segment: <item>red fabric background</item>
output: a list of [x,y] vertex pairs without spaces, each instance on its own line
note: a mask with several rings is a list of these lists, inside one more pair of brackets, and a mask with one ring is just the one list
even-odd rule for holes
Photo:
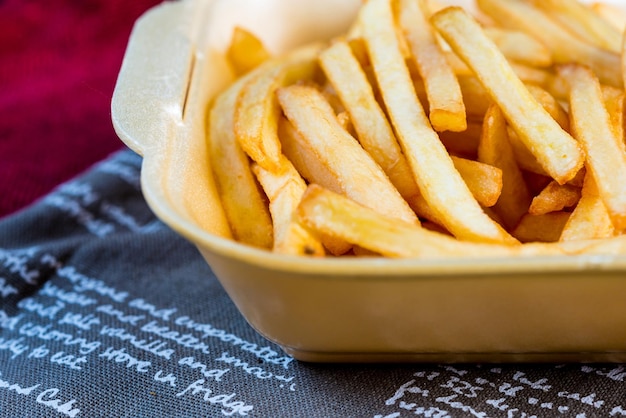
[[110,119],[110,100],[132,26],[137,17],[160,0],[0,0],[0,218],[26,206],[52,189],[123,146],[115,134]]

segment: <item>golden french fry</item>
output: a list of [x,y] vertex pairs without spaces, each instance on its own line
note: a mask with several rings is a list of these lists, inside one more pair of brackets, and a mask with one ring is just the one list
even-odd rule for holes
[[518,165],[507,133],[506,122],[502,113],[498,106],[492,104],[486,114],[483,125],[483,129],[478,149],[478,160],[499,168],[502,173],[502,188],[500,196],[493,209],[498,214],[508,231],[513,228],[527,211],[531,201],[531,196],[522,173]]
[[548,213],[541,215],[535,215],[527,214],[523,216],[518,224],[513,231],[513,235],[523,243],[536,242],[553,243],[559,241],[563,229],[571,214],[567,212],[560,211]]
[[476,21],[460,7],[450,7],[435,14],[432,19],[433,24],[455,52],[471,67],[492,97],[502,110],[511,126],[517,133],[520,139],[533,154],[544,169],[559,183],[564,183],[573,178],[583,165],[584,157],[579,145],[568,133],[564,131],[536,100],[513,71],[506,59],[484,32]]
[[545,11],[557,21],[584,41],[591,42],[601,48],[618,53],[621,51],[621,32],[607,22],[588,5],[584,4],[577,0],[533,0],[533,4]]
[[591,175],[586,175],[583,186],[580,199],[564,227],[560,237],[560,241],[570,241],[606,238],[610,237],[614,235],[615,230],[608,212],[599,194],[595,181]]
[[297,210],[300,221],[312,229],[324,233],[333,234],[368,250],[390,257],[454,258],[479,257],[522,256],[560,254],[564,253],[560,246],[542,244],[510,245],[461,241],[450,236],[411,224],[398,219],[385,216],[350,199],[316,185],[310,185],[300,203]]
[[623,152],[626,152],[626,145],[624,141],[624,132],[625,114],[626,110],[625,105],[626,96],[625,92],[621,89],[614,88],[609,86],[602,86],[602,90],[605,106],[610,118],[612,128],[619,145]]
[[302,136],[284,116],[280,116],[278,126],[278,133],[284,154],[293,164],[304,179],[311,183],[315,182],[335,192],[340,193],[342,189],[339,178],[322,161],[318,159],[314,149]]
[[453,163],[475,198],[483,207],[490,207],[496,204],[500,196],[503,184],[502,171],[498,168],[491,165],[472,160],[452,156]]
[[585,67],[575,64],[560,66],[559,73],[570,83],[570,113],[572,130],[574,135],[582,145],[586,154],[586,168],[595,179],[601,198],[606,206],[615,227],[620,230],[626,227],[626,195],[624,187],[626,183],[626,157],[612,128],[610,118],[604,104],[604,100],[599,81],[592,71]]
[[[389,0],[370,0],[363,7],[360,14],[361,30],[385,105],[398,139],[422,194],[437,217],[450,232],[460,239],[515,243],[514,239],[498,224],[486,215],[455,168],[449,155],[430,124],[412,86],[411,78],[399,46],[395,29],[393,11]],[[445,184],[445,187],[437,187],[438,183]]]
[[552,65],[552,55],[549,49],[542,43],[535,38],[524,32],[492,26],[485,28],[485,32],[507,59],[534,67],[548,67]]
[[262,248],[271,248],[273,243],[273,232],[272,221],[267,206],[266,198],[261,191],[250,168],[249,159],[236,140],[234,132],[234,120],[236,99],[247,78],[243,77],[233,84],[216,99],[210,111],[208,123],[208,144],[210,161],[224,210],[233,234],[233,238],[240,242]]
[[569,116],[557,99],[544,89],[536,85],[526,85],[529,91],[537,101],[559,125],[564,131],[569,131]]
[[275,97],[275,91],[282,86],[290,84],[296,80],[309,79],[314,75],[317,67],[315,59],[320,46],[314,45],[297,50],[282,58],[273,60],[253,72],[238,96],[235,117],[235,134],[238,142],[251,159],[268,170],[279,170],[281,154],[280,143],[277,134],[277,123],[280,110]]
[[547,213],[561,211],[564,209],[576,206],[580,199],[581,195],[581,188],[568,184],[561,185],[554,181],[552,181],[536,196],[533,199],[528,211],[532,215],[542,215]]
[[437,131],[449,131],[463,132],[467,127],[465,107],[459,83],[454,72],[439,45],[435,33],[428,20],[429,15],[428,6],[425,0],[399,0],[398,20],[411,51],[411,55],[423,80],[428,98],[429,110],[428,115],[433,128]]
[[[310,182],[319,184],[338,193],[342,193],[342,188],[339,177],[322,161],[318,159],[314,149],[296,130],[290,122],[283,116],[279,117],[278,132],[284,154],[291,162],[304,179]],[[352,248],[352,244],[346,242],[327,235],[322,235],[320,238],[324,246],[330,254],[337,256],[345,254]]]
[[374,96],[374,92],[364,72],[353,54],[349,45],[344,41],[339,40],[319,54],[319,61],[321,66],[349,114],[356,133],[357,138],[363,147],[383,170],[400,193],[409,202],[414,196],[419,194],[419,190],[412,176],[410,168],[403,154],[385,114]]
[[252,169],[269,200],[269,209],[272,217],[274,237],[273,251],[283,254],[317,256],[323,256],[325,252],[320,240],[295,219],[294,213],[307,187],[305,182],[289,160],[283,156],[281,160],[281,171],[271,172],[254,163]]
[[226,55],[231,65],[236,76],[240,76],[259,66],[262,63],[268,60],[271,56],[261,40],[248,30],[237,25],[233,31],[230,43],[227,50]]
[[503,26],[525,32],[537,38],[552,51],[554,63],[565,63],[576,62],[590,66],[593,70],[604,83],[619,87],[624,86],[619,69],[620,56],[616,53],[595,46],[579,39],[541,10],[526,1],[512,0],[477,0],[476,2],[481,10]]
[[[564,130],[569,131],[569,116],[558,101],[549,93],[541,87],[534,85],[527,85],[528,90],[538,102]],[[515,157],[520,168],[541,175],[547,175],[545,170],[538,161],[536,157],[532,154],[521,140],[515,131],[509,128],[508,135]],[[584,170],[579,170],[579,174]],[[567,182],[571,183],[572,179]],[[579,175],[578,173],[574,178]]]
[[279,102],[287,118],[311,148],[317,157],[337,178],[343,193],[357,201],[388,216],[399,218],[419,225],[418,218],[371,156],[360,146],[358,142],[341,127],[332,109],[321,93],[313,87],[301,85],[293,85],[278,90],[277,94]]

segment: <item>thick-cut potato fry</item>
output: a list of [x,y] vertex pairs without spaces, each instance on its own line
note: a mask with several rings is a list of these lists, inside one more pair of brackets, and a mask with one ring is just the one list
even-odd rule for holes
[[607,86],[602,86],[602,90],[605,106],[610,118],[612,128],[619,145],[623,152],[626,153],[626,145],[624,141],[624,130],[626,106],[626,95],[623,90]]
[[269,200],[269,209],[272,217],[274,236],[273,250],[278,253],[296,255],[323,256],[325,252],[320,240],[295,219],[295,211],[306,189],[307,185],[293,165],[287,158],[283,157],[281,161],[281,171],[271,172],[254,163],[252,169]]
[[398,43],[394,23],[393,11],[389,0],[370,0],[362,7],[360,17],[361,29],[382,96],[399,141],[422,194],[437,217],[450,232],[460,239],[482,241],[515,243],[516,241],[498,224],[486,215],[455,168],[449,155],[430,124],[412,86],[412,82]]
[[577,62],[590,66],[593,70],[604,83],[619,87],[623,85],[619,68],[620,55],[616,53],[600,48],[579,39],[541,10],[526,1],[514,0],[475,0],[480,9],[500,24],[506,27],[523,31],[537,38],[552,51],[554,63],[564,63]]
[[500,169],[491,165],[472,160],[452,156],[453,163],[475,198],[483,207],[490,207],[496,204],[501,193],[503,183],[502,172]]
[[277,122],[280,111],[274,92],[281,86],[290,84],[297,80],[310,79],[315,73],[317,67],[316,56],[319,49],[319,45],[312,45],[296,51],[283,58],[273,60],[259,68],[259,71],[254,71],[238,96],[235,118],[235,134],[238,142],[251,159],[268,170],[279,170],[281,154],[280,143],[277,134]]
[[284,155],[291,161],[303,178],[312,183],[317,183],[337,193],[341,193],[342,189],[340,180],[322,161],[318,159],[314,149],[302,136],[284,116],[280,116],[278,126],[278,133]]
[[483,257],[547,255],[564,254],[559,246],[542,244],[510,245],[469,242],[457,240],[453,237],[382,215],[341,195],[335,193],[316,185],[310,185],[297,209],[299,220],[313,230],[336,235],[359,246],[388,257],[420,257],[429,258],[452,257]]
[[235,240],[254,246],[271,249],[273,241],[273,231],[272,220],[267,207],[266,198],[261,191],[250,168],[250,161],[236,140],[234,132],[234,120],[236,99],[247,78],[243,76],[217,98],[210,111],[208,123],[208,144],[210,161],[224,210]]
[[557,21],[581,39],[593,43],[599,47],[618,53],[621,51],[621,32],[611,25],[607,25],[607,22],[590,7],[582,3],[578,0],[533,0],[533,4],[549,13]]
[[599,194],[595,181],[591,175],[586,175],[582,189],[582,194],[580,199],[564,227],[560,237],[560,241],[569,241],[595,239],[606,238],[613,236],[615,230],[608,212]]
[[558,211],[560,212],[553,212],[541,215],[535,215],[527,214],[523,216],[517,226],[513,231],[513,235],[523,243],[536,242],[553,243],[559,241],[563,229],[571,214],[568,212]]
[[233,31],[232,37],[228,48],[226,54],[236,76],[240,76],[250,71],[269,59],[271,55],[265,47],[262,41],[249,31],[241,27],[236,26]]
[[[312,183],[317,183],[328,189],[342,194],[342,187],[340,181],[336,174],[329,169],[328,166],[318,159],[314,150],[302,137],[285,117],[281,116],[279,120],[278,132],[284,154],[291,162],[304,179]],[[322,235],[320,238],[324,246],[330,254],[337,256],[347,253],[353,246],[346,242],[327,235]]]
[[581,188],[568,184],[561,185],[554,181],[552,181],[536,196],[533,199],[528,211],[532,215],[542,215],[547,213],[561,211],[564,209],[576,206],[580,199],[581,195]]
[[537,101],[559,125],[564,131],[569,131],[569,119],[568,114],[556,98],[543,88],[536,85],[526,85],[529,91]]
[[500,27],[493,26],[485,28],[485,32],[507,59],[532,66],[537,67],[549,67],[552,63],[552,56],[550,50],[542,43],[527,33],[515,30],[511,30]]
[[[559,125],[564,130],[569,131],[569,116],[558,101],[549,93],[541,87],[534,85],[527,85],[528,90],[538,102]],[[514,151],[514,154],[520,168],[535,173],[543,175],[547,175],[545,170],[534,155],[529,150],[514,130],[509,128],[508,136]]]
[[317,157],[338,179],[343,192],[349,197],[388,216],[399,218],[411,223],[419,224],[418,218],[371,156],[360,146],[358,142],[341,127],[332,109],[321,93],[313,87],[300,85],[293,85],[277,90],[278,99],[287,118],[309,145]]
[[340,40],[320,53],[319,60],[321,66],[349,114],[359,141],[364,148],[384,171],[403,197],[408,201],[420,193],[414,179],[409,166],[402,152],[384,112],[376,100],[372,87],[349,46],[346,42]]
[[506,122],[502,113],[498,106],[492,105],[486,113],[483,125],[483,129],[478,149],[478,160],[499,168],[502,173],[502,188],[500,196],[493,209],[498,214],[508,231],[513,228],[527,211],[531,201],[531,196],[522,173],[518,165],[507,133]]
[[[317,183],[328,189],[342,194],[342,188],[340,180],[336,174],[330,170],[328,166],[322,161],[317,158],[315,151],[302,137],[285,117],[281,116],[279,120],[278,129],[278,133],[284,154],[291,162],[304,179],[312,183]],[[337,256],[345,254],[352,248],[351,244],[327,235],[322,235],[320,238],[324,246],[330,254]]]
[[515,130],[522,141],[533,154],[544,169],[559,183],[564,183],[573,178],[583,165],[584,156],[577,142],[554,121],[547,112],[536,100],[513,71],[506,59],[484,32],[476,21],[460,7],[450,7],[433,15],[432,22],[452,48],[474,71],[494,100],[501,108],[509,123]]
[[623,189],[626,182],[626,157],[611,126],[610,118],[606,110],[600,84],[593,72],[587,68],[576,64],[560,66],[559,72],[570,83],[570,113],[572,130],[574,135],[581,143],[586,153],[586,169],[594,177],[601,197],[608,210],[614,225],[619,230],[626,228],[626,194]]
[[465,130],[467,126],[465,107],[459,83],[454,73],[438,43],[435,33],[428,20],[429,14],[425,0],[399,0],[398,20],[408,43],[412,56],[424,83],[428,99],[429,109],[428,115],[433,128],[437,131],[453,131],[460,132]]

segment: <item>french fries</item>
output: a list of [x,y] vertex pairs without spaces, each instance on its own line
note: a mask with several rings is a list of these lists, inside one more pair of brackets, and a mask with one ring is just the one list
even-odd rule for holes
[[533,0],[533,4],[551,14],[559,22],[569,30],[583,40],[589,41],[601,48],[617,53],[621,50],[622,37],[620,31],[611,25],[607,25],[605,20],[590,7],[581,3],[576,0]]
[[502,174],[502,186],[501,193],[495,205],[494,209],[501,218],[506,228],[510,230],[515,227],[521,218],[528,210],[531,200],[530,192],[515,157],[506,128],[506,122],[500,108],[493,104],[486,113],[483,125],[483,129],[478,148],[478,160],[491,165],[500,169]]
[[551,15],[536,7],[527,1],[513,0],[476,0],[479,7],[483,12],[502,24],[509,28],[523,31],[535,37],[550,49],[555,63],[567,63],[574,62],[584,64],[590,67],[604,83],[618,87],[623,87],[623,81],[619,67],[620,55],[616,53],[596,46],[581,39],[569,31]]
[[298,255],[320,256],[324,255],[325,251],[320,239],[300,224],[294,215],[297,207],[307,187],[305,182],[289,160],[281,157],[281,170],[274,172],[266,170],[257,164],[253,165],[252,169],[269,199],[269,209],[272,217],[274,233],[273,250],[279,253]]
[[[405,65],[404,60],[394,27],[394,18],[390,0],[370,0],[363,6],[360,20],[362,25],[361,29],[391,122],[395,129],[400,144],[408,160],[416,181],[424,197],[439,219],[450,232],[460,239],[473,240],[486,240],[492,242],[512,243],[516,241],[499,225],[485,214],[461,178],[445,148],[430,124],[420,103],[412,87],[409,71]],[[446,187],[437,188],[435,184],[445,179]]]
[[287,256],[429,258],[562,256],[584,254],[626,254],[626,176],[625,107],[626,51],[624,18],[610,22],[604,4],[582,5],[576,0],[476,0],[477,12],[424,0],[364,0],[357,18],[344,35],[272,58],[254,34],[237,27],[225,53],[237,79],[210,104],[207,132],[211,166],[235,240]]
[[262,42],[249,31],[244,28],[238,26],[234,28],[231,40],[226,55],[236,75],[240,76],[248,72],[257,67],[264,62],[271,58],[271,55]]
[[[584,157],[578,143],[566,132],[558,124],[536,100],[515,74],[509,63],[476,22],[462,8],[452,7],[439,12],[433,16],[433,23],[452,48],[473,70],[501,109],[508,121],[524,144],[533,154],[545,170],[561,184],[573,178],[582,166]],[[528,123],[529,118],[533,123]]]
[[271,248],[273,243],[273,227],[265,197],[261,191],[250,168],[249,159],[236,140],[234,130],[234,120],[237,97],[247,80],[247,76],[238,80],[219,96],[213,105],[209,115],[208,142],[210,161],[228,221],[235,239],[246,244],[263,248]]
[[299,85],[294,85],[277,90],[278,99],[287,118],[293,125],[316,156],[330,171],[345,194],[356,201],[379,211],[388,216],[398,218],[410,223],[419,223],[418,218],[372,157],[340,125],[331,107],[320,92],[312,87]]
[[372,156],[404,198],[410,202],[419,192],[418,187],[411,174],[409,165],[400,148],[388,119],[376,99],[372,86],[348,43],[340,39],[328,48],[320,53],[319,59],[321,66],[345,107],[356,132],[358,140],[366,151]]
[[305,224],[311,228],[330,234],[335,234],[350,242],[357,243],[365,248],[389,257],[426,257],[430,258],[449,257],[461,257],[564,254],[558,246],[536,245],[502,245],[461,241],[445,235],[401,221],[394,220],[342,196],[316,185],[310,185],[298,208],[299,215]]
[[607,238],[613,236],[615,230],[609,214],[598,192],[597,186],[592,175],[586,175],[584,181],[579,202],[578,203],[565,224],[560,236],[560,241],[571,241]]
[[537,195],[533,199],[527,213],[534,215],[542,215],[553,212],[559,211],[576,206],[579,201],[581,196],[581,192],[580,188],[567,184],[561,185],[554,181],[552,181]]
[[570,111],[572,128],[575,135],[585,150],[586,156],[586,167],[595,180],[600,195],[607,209],[616,228],[620,230],[626,228],[626,193],[624,193],[624,184],[626,184],[626,155],[623,151],[623,147],[619,145],[619,139],[615,137],[615,131],[611,126],[610,116],[606,110],[599,81],[592,71],[582,66],[575,64],[559,67],[559,72],[570,83]]
[[237,99],[234,127],[237,140],[250,158],[263,167],[269,170],[280,170],[280,159],[281,155],[280,144],[277,134],[277,126],[280,110],[274,94],[277,88],[291,83],[297,80],[313,78],[316,68],[315,56],[318,49],[314,46],[290,54],[282,60],[276,60],[268,63],[263,67],[263,71],[254,72],[241,90]]
[[465,107],[459,83],[440,46],[437,41],[435,32],[428,23],[429,11],[426,0],[399,0],[399,21],[411,51],[411,55],[416,64],[425,86],[429,105],[429,118],[433,128],[437,131],[464,131],[467,127]]

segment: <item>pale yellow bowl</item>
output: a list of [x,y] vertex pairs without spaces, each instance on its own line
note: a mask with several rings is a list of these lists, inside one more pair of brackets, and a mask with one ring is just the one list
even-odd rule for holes
[[144,157],[141,175],[143,192],[151,208],[165,223],[195,244],[247,321],[262,335],[280,345],[288,354],[305,361],[626,361],[626,257],[594,256],[429,261],[413,259],[395,260],[376,258],[311,259],[281,256],[232,242],[211,175],[205,141],[205,119],[208,101],[232,79],[221,53],[236,22],[255,31],[275,53],[318,36],[327,37],[344,30],[353,17],[361,0],[272,0],[231,0],[166,2],[141,16],[134,28],[112,100],[112,117],[117,133],[126,144]]

